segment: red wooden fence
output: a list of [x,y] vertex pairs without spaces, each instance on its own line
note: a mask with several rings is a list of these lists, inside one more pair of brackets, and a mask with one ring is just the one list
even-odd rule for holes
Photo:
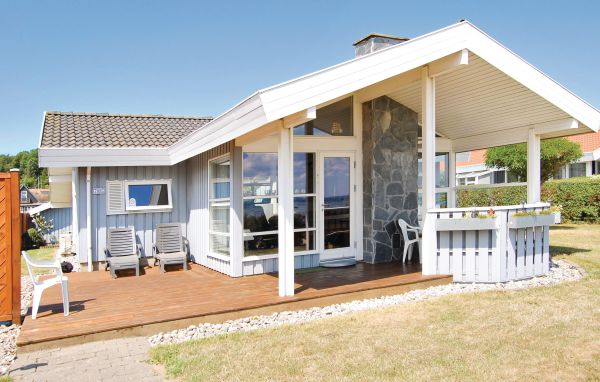
[[21,237],[21,219],[19,201],[19,171],[12,171],[9,173],[0,173],[0,322],[5,322],[10,321],[14,323],[20,323],[20,259]]

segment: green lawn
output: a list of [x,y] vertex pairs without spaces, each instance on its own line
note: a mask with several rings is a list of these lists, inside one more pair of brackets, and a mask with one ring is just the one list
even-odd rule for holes
[[[51,260],[54,258],[58,248],[54,247],[41,247],[43,248],[29,250],[27,251],[31,258],[35,260]],[[29,275],[28,270],[24,259],[21,255],[21,275]],[[35,272],[37,274],[41,274],[51,272],[51,270],[47,269],[36,269]]]
[[488,292],[449,296],[434,300],[369,311],[303,324],[229,335],[156,348],[151,351],[152,360],[165,366],[168,376],[187,381],[333,381],[461,380],[558,380],[600,380],[600,225],[563,225],[551,231],[553,255],[581,265],[588,273],[584,280],[548,287],[517,291]]

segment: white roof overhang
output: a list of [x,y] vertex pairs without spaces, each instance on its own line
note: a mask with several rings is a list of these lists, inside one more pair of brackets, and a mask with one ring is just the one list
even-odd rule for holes
[[[397,79],[388,93],[391,98],[399,97],[403,87],[419,87],[417,73],[420,67],[465,50],[470,51],[470,62],[466,67],[473,67],[510,80],[513,89],[506,88],[509,95],[518,95],[526,92],[543,103],[535,119],[525,104],[511,110],[515,113],[520,112],[526,117],[512,121],[499,130],[489,126],[458,133],[459,127],[464,124],[458,116],[446,121],[438,120],[444,109],[450,110],[453,106],[439,101],[436,122],[441,134],[453,140],[455,151],[487,147],[497,141],[506,144],[526,141],[527,129],[534,128],[544,137],[568,135],[598,130],[600,126],[600,112],[588,104],[468,22],[464,21],[394,46],[258,91],[201,128],[166,149],[44,149],[40,148],[40,164],[45,167],[68,166],[166,165],[180,162],[266,125],[327,102],[359,91],[363,92],[373,85]],[[468,74],[470,69],[462,68],[437,78],[438,87],[437,96],[442,98],[444,82],[468,86],[468,82],[459,76]],[[402,100],[407,106],[419,111],[421,107]],[[499,85],[489,81],[491,89],[506,89]],[[467,97],[456,97],[466,102]],[[494,119],[492,114],[487,120]]]

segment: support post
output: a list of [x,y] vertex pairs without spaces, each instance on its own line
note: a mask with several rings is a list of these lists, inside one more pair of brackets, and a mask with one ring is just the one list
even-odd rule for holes
[[91,167],[87,167],[86,176],[86,231],[87,253],[87,258],[88,262],[87,267],[88,272],[91,272],[93,270],[92,257],[92,230],[91,223],[92,221],[91,216],[92,212],[91,199],[91,192],[92,194],[91,185]]
[[75,167],[72,170],[72,252],[76,253],[79,257],[79,219],[78,221],[79,207],[78,195],[79,191],[79,168]]
[[449,150],[449,166],[448,170],[449,180],[448,206],[450,208],[456,208],[456,154],[453,150]]
[[530,129],[528,133],[527,150],[527,202],[532,203],[541,202],[541,156],[540,149],[541,147],[540,136],[536,134],[534,129]]
[[293,242],[294,238],[293,225],[293,135],[291,129],[283,127],[280,130],[280,135],[278,151],[278,218],[279,226],[278,239],[279,249],[278,258],[279,292],[280,296],[294,296],[294,247]]
[[230,259],[231,263],[230,276],[235,277],[243,276],[243,253],[244,249],[243,230],[243,170],[242,166],[243,156],[242,147],[236,145],[231,152],[231,180],[232,184],[231,193],[231,202],[230,217],[231,235],[230,244],[231,248]]
[[435,274],[435,260],[437,245],[434,220],[427,212],[435,207],[435,156],[436,150],[435,145],[436,141],[435,136],[435,79],[430,77],[428,67],[424,67],[421,72],[422,116],[422,183],[422,219],[423,223],[422,238],[422,252],[421,257],[423,274]]

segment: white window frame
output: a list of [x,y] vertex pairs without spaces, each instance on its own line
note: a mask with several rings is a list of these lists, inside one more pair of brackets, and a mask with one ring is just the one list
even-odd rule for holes
[[[159,179],[157,180],[127,180],[123,181],[125,197],[125,212],[159,212],[170,211],[173,209],[172,190],[172,179]],[[168,205],[154,206],[129,206],[129,185],[167,185],[168,195]]]
[[22,203],[27,203],[28,201],[28,192],[26,190],[22,190],[20,193],[20,199]]
[[[229,261],[231,253],[232,238],[231,233],[231,219],[229,224],[229,228],[228,232],[214,231],[211,228],[211,214],[210,212],[211,206],[222,206],[229,205],[229,211],[231,215],[231,209],[233,186],[232,182],[233,172],[231,153],[227,153],[208,160],[207,182],[208,188],[207,192],[208,200],[208,220],[206,221],[208,234],[208,256],[218,258],[224,260]],[[211,164],[212,162],[221,161],[226,158],[230,160],[229,169],[229,178],[212,178]],[[211,235],[227,237],[228,239],[229,246],[227,255],[220,253],[211,251]],[[219,181],[228,180],[229,186],[229,198],[211,198],[213,184]]]

